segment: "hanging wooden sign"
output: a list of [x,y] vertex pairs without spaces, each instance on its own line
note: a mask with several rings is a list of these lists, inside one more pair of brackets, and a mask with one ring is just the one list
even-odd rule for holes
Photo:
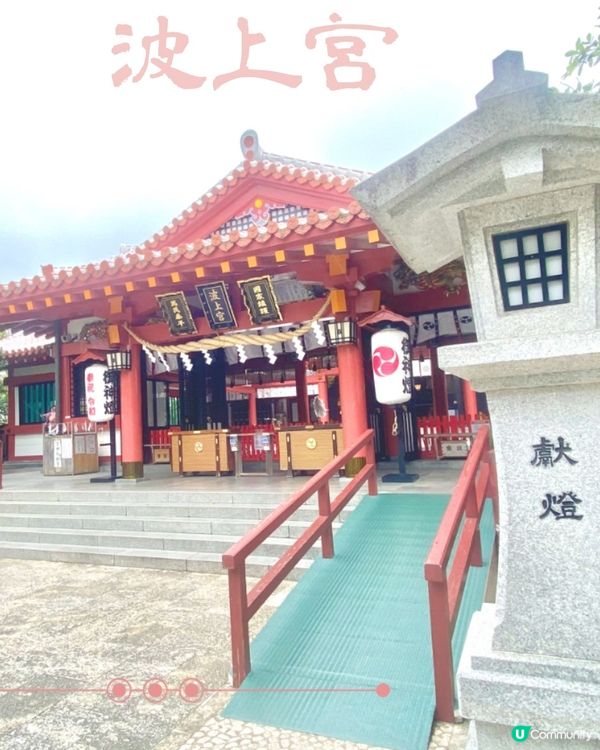
[[237,327],[237,322],[231,304],[225,283],[223,282],[215,282],[195,286],[206,317],[212,330],[216,330]]
[[164,317],[169,327],[171,334],[176,335],[187,335],[198,332],[192,316],[190,309],[183,292],[168,293],[170,294],[157,295],[156,297]]
[[242,292],[243,299],[251,320],[254,324],[259,324],[272,321],[281,321],[282,317],[272,284],[270,276],[264,276],[251,279],[244,281],[238,283]]

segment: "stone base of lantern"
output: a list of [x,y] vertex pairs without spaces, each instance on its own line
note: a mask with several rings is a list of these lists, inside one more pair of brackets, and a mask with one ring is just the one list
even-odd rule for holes
[[530,739],[546,739],[552,742],[552,747],[579,750],[600,746],[600,663],[584,659],[573,659],[494,650],[492,644],[496,613],[494,605],[484,605],[481,611],[474,615],[469,630],[458,673],[459,702],[462,715],[466,718],[477,717],[470,725],[468,750],[501,750],[515,747],[514,727],[529,729]]

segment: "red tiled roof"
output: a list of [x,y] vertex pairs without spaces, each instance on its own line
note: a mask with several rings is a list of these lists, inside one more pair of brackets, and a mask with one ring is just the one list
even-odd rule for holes
[[346,193],[359,182],[369,176],[370,173],[344,169],[318,163],[287,159],[273,154],[264,154],[260,161],[244,161],[215,186],[199,198],[167,225],[139,247],[141,249],[153,249],[163,244],[166,238],[180,229],[226,194],[243,179],[249,176],[266,177],[291,183],[295,183],[335,193]]
[[37,360],[42,354],[47,355],[50,359],[52,356],[52,345],[41,346],[18,350],[6,353],[6,360],[12,360],[21,359],[35,356]]
[[314,229],[323,230],[335,224],[347,225],[357,218],[368,220],[368,216],[355,200],[345,207],[333,207],[326,211],[311,211],[305,216],[292,216],[284,221],[270,221],[264,226],[251,225],[247,230],[234,230],[224,234],[215,233],[211,237],[184,243],[173,247],[168,245],[168,239],[206,210],[243,180],[256,177],[309,186],[331,196],[346,193],[370,173],[284,157],[259,151],[260,160],[245,160],[216,185],[193,203],[171,222],[145,242],[109,259],[70,267],[55,268],[50,264],[42,267],[42,274],[0,285],[0,297],[9,300],[25,294],[47,291],[61,291],[66,287],[105,280],[108,285],[114,277],[124,277],[129,273],[147,268],[150,272],[167,263],[174,264],[181,260],[191,260],[198,256],[209,256],[217,250],[227,252],[235,247],[248,248],[255,243],[263,244],[273,237],[283,239],[294,233],[301,237]]
[[2,351],[7,359],[15,359],[45,353],[50,355],[54,340],[45,336],[35,336],[35,334],[27,334],[17,333],[0,340],[0,351]]
[[324,212],[311,211],[304,217],[292,216],[284,222],[271,221],[264,228],[253,225],[246,230],[234,230],[227,234],[215,234],[208,238],[177,246],[158,249],[141,246],[127,253],[100,262],[60,269],[44,266],[44,276],[35,275],[32,279],[23,279],[19,282],[12,281],[1,287],[0,296],[10,299],[26,293],[31,294],[42,291],[62,291],[69,286],[104,280],[109,284],[112,278],[126,276],[130,272],[148,268],[149,272],[153,272],[165,264],[174,264],[180,261],[210,256],[217,250],[227,252],[236,247],[252,249],[253,245],[265,243],[273,237],[284,239],[293,233],[302,237],[314,229],[325,230],[335,224],[342,226],[348,225],[356,218],[366,220],[370,218],[355,201],[346,208],[334,208]]

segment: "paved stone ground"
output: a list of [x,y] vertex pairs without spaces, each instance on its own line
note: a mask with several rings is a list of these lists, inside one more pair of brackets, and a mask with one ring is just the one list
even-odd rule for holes
[[[34,561],[0,560],[2,595],[0,613],[0,749],[5,750],[194,750],[201,748],[247,748],[255,750],[266,748],[329,748],[357,750],[366,746],[222,719],[218,713],[228,700],[229,632],[226,576]],[[125,676],[139,692],[149,678],[160,676],[173,690],[160,705],[149,702],[137,691],[126,704],[116,704],[103,693],[111,679]],[[464,748],[467,726],[440,725],[433,736],[431,748]],[[182,679],[195,676],[210,688],[222,688],[225,692],[208,692],[200,703],[186,703],[175,693]],[[252,631],[259,629],[293,584],[286,582],[252,621]],[[45,688],[56,692],[10,693],[7,688]],[[59,692],[63,689],[81,690],[95,687],[99,692]]]
[[[241,747],[250,750],[386,750],[371,745],[359,744],[303,733],[284,730],[222,718],[217,715],[208,720],[200,730],[178,750],[236,750]],[[459,724],[439,723],[435,725],[428,750],[464,750],[467,741],[468,723]],[[223,700],[221,708],[227,701]]]

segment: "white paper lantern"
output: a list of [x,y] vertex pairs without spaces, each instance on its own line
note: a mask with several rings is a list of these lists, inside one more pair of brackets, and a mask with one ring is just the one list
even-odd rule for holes
[[88,420],[92,422],[105,422],[114,419],[114,413],[108,413],[106,410],[110,403],[107,399],[105,393],[105,389],[106,385],[104,376],[108,369],[105,365],[99,364],[95,364],[86,368],[85,373],[85,390],[87,413]]
[[379,403],[390,405],[401,404],[411,400],[411,360],[409,336],[407,332],[397,329],[387,328],[374,334],[371,341],[372,363],[376,398]]

